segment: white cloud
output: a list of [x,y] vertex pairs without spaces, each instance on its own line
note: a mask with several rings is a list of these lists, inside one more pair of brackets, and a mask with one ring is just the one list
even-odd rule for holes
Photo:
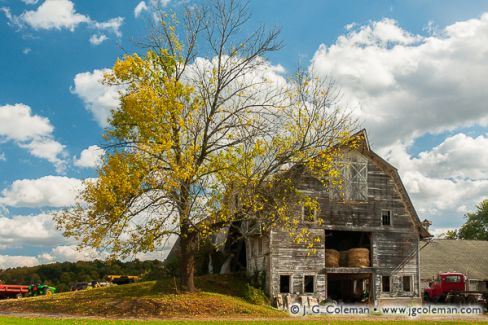
[[71,262],[82,261],[87,261],[92,260],[97,258],[102,259],[107,256],[99,253],[93,249],[78,249],[76,245],[62,245],[53,248],[49,253],[45,253],[38,256],[39,260],[48,262],[59,261],[67,261]]
[[13,105],[8,105],[0,106],[0,140],[13,141],[19,146],[28,150],[33,156],[47,160],[55,165],[58,172],[62,172],[65,167],[65,162],[63,159],[65,146],[54,140],[53,135],[54,128],[50,123],[49,119],[33,114],[30,107],[24,104],[17,104]]
[[33,5],[37,3],[39,1],[37,0],[23,0],[21,1],[28,5]]
[[39,264],[39,262],[37,258],[32,256],[16,256],[4,255],[0,255],[0,269],[4,269],[22,266],[34,266]]
[[11,218],[0,216],[0,245],[4,247],[15,247],[28,245],[33,246],[54,246],[62,244],[66,242],[66,239],[62,236],[61,232],[57,231],[54,223],[52,214],[47,213],[43,213],[38,215],[20,216],[15,216]]
[[0,205],[15,207],[28,207],[32,208],[45,207],[68,207],[74,205],[79,191],[83,188],[83,184],[82,180],[59,176],[45,176],[37,179],[24,179],[15,181],[1,192],[0,201]]
[[136,18],[140,16],[143,11],[147,11],[148,9],[147,5],[146,5],[145,1],[141,1],[135,8],[134,11],[134,15]]
[[150,3],[153,8],[155,8],[162,7],[162,8],[166,7],[170,4],[171,0],[150,0]]
[[30,53],[31,52],[31,48],[24,48],[22,51],[22,53],[26,55]]
[[24,144],[18,144],[22,148],[28,149],[31,155],[40,158],[45,159],[54,164],[56,167],[57,172],[61,173],[65,170],[66,166],[66,162],[58,157],[60,155],[65,156],[64,153],[65,146],[54,140],[49,138],[45,138],[41,139],[35,139],[31,142]]
[[26,141],[38,138],[50,136],[54,129],[47,118],[37,115],[33,115],[29,106],[22,104],[17,104],[11,105],[0,106],[0,136],[16,141]]
[[374,144],[381,146],[390,144],[397,140],[407,141],[426,133],[439,132],[477,124],[487,126],[488,120],[486,82],[485,77],[488,73],[487,57],[481,54],[488,51],[488,13],[476,19],[456,23],[445,28],[440,34],[426,37],[412,34],[400,28],[395,21],[388,19],[351,29],[346,35],[340,36],[334,44],[327,46],[322,44],[314,55],[311,66],[320,75],[329,75],[337,82],[350,106],[368,129]]
[[108,37],[106,35],[102,34],[98,35],[94,34],[90,37],[89,42],[93,45],[99,45],[106,40],[108,40]]
[[94,118],[100,126],[105,127],[108,125],[108,120],[111,115],[111,111],[116,109],[119,105],[119,87],[111,86],[102,84],[103,75],[111,70],[107,69],[96,69],[91,72],[85,72],[77,74],[74,79],[74,87],[71,92],[78,95],[83,101],[87,110],[91,112]]
[[116,36],[121,37],[122,35],[120,29],[123,23],[124,19],[124,18],[120,17],[116,17],[104,22],[93,22],[93,26],[97,29],[102,30],[112,31]]
[[447,137],[442,143],[427,151],[419,153],[418,157],[411,157],[407,152],[407,146],[398,143],[383,149],[384,155],[397,166],[402,170],[416,170],[432,177],[441,178],[477,180],[488,179],[488,147],[488,135],[483,135],[476,137],[471,137],[463,133],[459,133],[452,136]]
[[45,0],[36,10],[32,10],[22,13],[19,18],[22,21],[34,29],[68,29],[73,32],[80,23],[88,23],[91,21],[89,17],[76,12],[74,8],[74,4],[68,0]]
[[[66,29],[73,31],[81,24],[85,24],[90,27],[100,30],[112,31],[119,38],[122,34],[120,30],[124,17],[117,17],[101,22],[92,19],[87,15],[76,12],[74,4],[71,0],[46,0],[34,10],[28,10],[17,16],[12,14],[10,8],[6,7],[0,8],[4,13],[8,20],[10,25],[14,26],[20,29],[27,26],[37,30],[49,30],[55,29],[57,30]],[[35,2],[31,0],[24,0],[33,5]]]
[[105,151],[101,148],[96,145],[92,145],[82,151],[79,159],[74,158],[74,165],[78,167],[85,168],[94,168],[98,167],[101,163],[102,156],[104,155]]
[[6,161],[6,157],[4,153],[2,152],[0,152],[0,161]]
[[471,137],[461,133],[446,138],[442,143],[429,150],[419,153],[417,157],[413,157],[408,152],[408,146],[399,142],[380,150],[381,155],[399,169],[403,181],[420,215],[433,221],[432,229],[438,232],[438,228],[457,227],[464,222],[463,215],[468,211],[473,209],[477,203],[488,197],[488,166],[486,149],[488,144],[488,136]]

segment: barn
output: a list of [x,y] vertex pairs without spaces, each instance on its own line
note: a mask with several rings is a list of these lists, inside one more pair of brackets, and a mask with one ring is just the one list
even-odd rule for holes
[[272,229],[266,232],[256,231],[245,237],[245,264],[248,275],[262,277],[266,293],[278,301],[320,301],[327,299],[339,302],[381,304],[421,302],[421,284],[419,254],[420,242],[431,237],[419,218],[395,167],[384,160],[370,148],[366,132],[362,130],[358,134],[362,139],[358,148],[354,150],[345,149],[342,170],[344,181],[343,195],[338,195],[332,190],[325,189],[321,182],[304,171],[297,180],[301,192],[318,200],[320,207],[317,212],[298,207],[296,211],[303,225],[322,239],[316,254],[309,254],[307,247],[295,244],[286,231],[279,229]]

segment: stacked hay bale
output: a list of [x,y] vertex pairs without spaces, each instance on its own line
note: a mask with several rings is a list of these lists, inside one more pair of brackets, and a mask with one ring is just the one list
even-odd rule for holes
[[350,267],[359,267],[363,268],[368,267],[370,266],[369,251],[369,249],[365,248],[353,248],[348,251],[347,258],[347,266]]
[[325,249],[325,266],[328,267],[339,267],[339,261],[340,255],[338,251],[333,249]]

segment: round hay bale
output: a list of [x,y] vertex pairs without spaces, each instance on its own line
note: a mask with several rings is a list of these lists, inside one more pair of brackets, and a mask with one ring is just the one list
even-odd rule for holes
[[369,253],[369,249],[365,248],[353,248],[348,251],[347,259],[347,263],[348,267],[359,267],[363,268],[368,267],[370,266]]
[[339,266],[342,267],[347,267],[348,262],[348,251],[340,251]]
[[339,259],[340,255],[338,251],[333,249],[325,249],[325,266],[328,267],[338,267],[339,265]]

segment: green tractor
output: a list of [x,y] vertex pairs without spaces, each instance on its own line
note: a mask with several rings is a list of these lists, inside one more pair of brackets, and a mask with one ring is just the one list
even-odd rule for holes
[[56,292],[56,288],[55,287],[51,287],[47,285],[43,284],[30,284],[28,288],[29,296],[50,296]]

